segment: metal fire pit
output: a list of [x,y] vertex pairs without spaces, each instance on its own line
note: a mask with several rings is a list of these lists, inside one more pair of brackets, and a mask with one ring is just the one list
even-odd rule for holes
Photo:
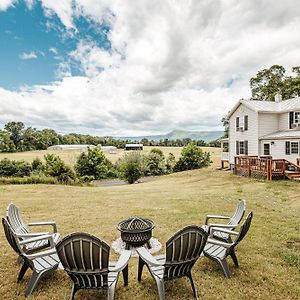
[[126,250],[130,249],[130,246],[134,247],[138,247],[144,245],[146,242],[148,245],[148,247],[150,247],[149,242],[152,236],[152,229],[155,227],[154,222],[148,219],[145,219],[137,217],[134,217],[120,222],[117,227],[118,229],[121,233],[121,238],[126,244]]

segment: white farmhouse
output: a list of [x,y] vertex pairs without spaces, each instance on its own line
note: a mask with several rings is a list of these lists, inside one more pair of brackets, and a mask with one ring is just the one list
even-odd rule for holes
[[[274,101],[241,100],[234,106],[227,116],[229,121],[229,138],[221,140],[222,148],[222,167],[226,160],[232,168],[235,162],[235,157],[246,156],[262,157],[265,156],[272,158],[273,160],[280,159],[296,164],[299,157],[300,125],[300,97],[282,101],[281,95],[277,94]],[[228,152],[223,151],[225,147]]]

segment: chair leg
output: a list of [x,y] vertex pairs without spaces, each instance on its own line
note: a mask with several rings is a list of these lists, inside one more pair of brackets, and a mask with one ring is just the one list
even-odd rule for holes
[[22,257],[20,255],[17,260],[17,264],[20,264],[24,261]]
[[230,254],[231,257],[236,267],[239,267],[239,264],[235,253],[234,249],[233,249]]
[[140,282],[142,278],[142,276],[143,268],[146,263],[139,257],[138,268],[138,281]]
[[20,270],[18,277],[17,282],[20,282],[24,276],[29,267],[27,263],[25,262],[24,262]]
[[77,288],[76,288],[75,284],[73,284],[70,297],[70,300],[73,300],[76,292],[77,292]]
[[116,285],[116,281],[108,288],[107,293],[107,300],[114,300],[115,290]]
[[40,280],[42,273],[38,273],[34,271],[33,271],[30,279],[28,285],[25,295],[26,297],[32,294],[32,293],[36,287],[39,280]]
[[218,262],[219,262],[221,266],[225,277],[229,278],[230,277],[230,273],[229,268],[225,257],[223,260],[218,260]]
[[194,284],[191,272],[187,275],[189,279],[193,290],[193,294],[196,299],[198,299],[198,293],[196,288]]
[[124,283],[124,286],[128,286],[128,264],[122,271]]
[[165,296],[164,281],[155,277],[155,278],[157,285],[159,297],[160,300],[165,300]]

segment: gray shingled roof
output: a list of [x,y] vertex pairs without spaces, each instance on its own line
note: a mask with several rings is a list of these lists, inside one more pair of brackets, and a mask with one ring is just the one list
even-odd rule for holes
[[300,130],[296,130],[295,129],[291,130],[279,131],[269,134],[265,135],[259,138],[261,140],[278,139],[300,139]]
[[255,111],[260,112],[279,113],[291,111],[298,110],[300,111],[300,97],[296,97],[298,98],[294,98],[287,100],[286,100],[279,102],[270,101],[248,100],[240,100],[233,108],[229,113],[227,117],[229,118],[232,114],[239,106],[239,105],[243,104],[247,107]]

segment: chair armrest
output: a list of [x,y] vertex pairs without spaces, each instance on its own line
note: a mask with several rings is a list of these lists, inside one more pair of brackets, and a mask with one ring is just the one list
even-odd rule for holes
[[235,236],[239,235],[239,232],[237,232],[232,230],[224,229],[216,227],[214,227],[210,229],[210,235],[213,235],[214,232],[219,232],[226,233],[230,235],[235,235]]
[[37,237],[43,235],[48,235],[51,233],[47,232],[36,232],[34,233],[27,233],[17,234],[15,235],[19,238],[24,238]]
[[207,215],[205,221],[205,225],[208,225],[208,220],[211,219],[229,219],[232,217],[217,215]]
[[51,248],[51,249],[32,254],[23,254],[25,257],[31,260],[34,259],[41,257],[49,256],[50,255],[57,254],[57,252],[55,248]]
[[150,253],[145,247],[138,247],[140,248],[136,248],[136,250],[138,254],[141,258],[142,259],[148,264],[152,266],[162,266],[165,264],[157,261]]
[[231,243],[221,242],[221,241],[210,238],[208,238],[207,241],[207,243],[210,243],[216,245],[223,246],[225,248],[229,248],[235,243]]
[[38,226],[51,225],[53,228],[53,232],[56,233],[57,233],[57,227],[56,222],[52,221],[46,221],[44,222],[34,222],[26,224],[28,226]]
[[44,240],[48,240],[50,243],[51,248],[55,246],[53,239],[53,236],[50,234],[46,234],[48,235],[41,235],[36,237],[25,239],[19,242],[20,245],[23,245],[38,241]]
[[110,272],[119,272],[123,270],[127,265],[131,256],[131,250],[123,250],[115,266],[109,269]]

